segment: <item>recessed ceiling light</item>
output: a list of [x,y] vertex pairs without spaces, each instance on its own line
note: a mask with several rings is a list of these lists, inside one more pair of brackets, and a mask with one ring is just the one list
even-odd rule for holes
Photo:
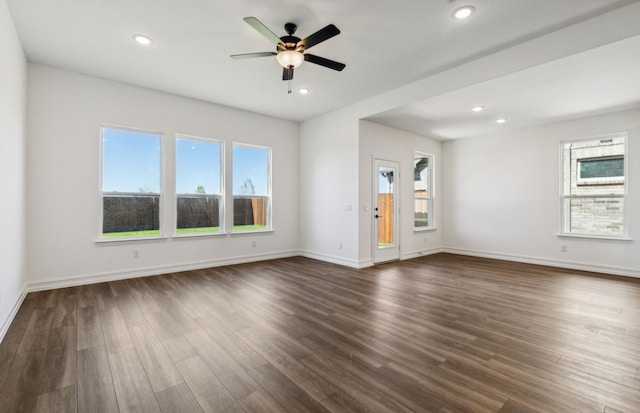
[[475,12],[475,8],[472,6],[464,6],[455,10],[452,14],[452,15],[455,19],[459,19],[459,20],[468,18],[469,16]]
[[307,88],[301,88],[300,90],[299,88],[299,93],[303,95],[305,95],[309,93],[311,91]]
[[479,106],[475,106],[470,109],[474,112],[480,112],[484,110],[484,106],[477,105]]
[[495,122],[499,124],[505,124],[503,123],[507,122],[507,118],[497,118]]
[[151,44],[152,43],[152,39],[146,36],[139,34],[135,34],[133,37],[136,42],[142,45],[144,45],[146,46]]

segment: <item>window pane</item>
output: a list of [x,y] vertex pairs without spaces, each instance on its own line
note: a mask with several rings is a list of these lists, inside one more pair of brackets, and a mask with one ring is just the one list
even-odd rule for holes
[[156,194],[105,194],[103,196],[103,226],[102,231],[104,237],[137,236],[157,235],[160,233],[159,228],[159,207],[160,197]]
[[234,219],[233,230],[254,230],[267,229],[268,227],[267,219],[268,203],[268,197],[256,197],[234,196]]
[[221,195],[221,143],[193,139],[179,138],[176,141],[176,186],[177,210],[176,233],[203,233],[220,231]]
[[414,228],[419,229],[431,228],[433,223],[432,176],[432,155],[416,152],[414,158]]
[[429,174],[430,172],[429,157],[425,155],[420,154],[416,154],[414,161],[414,191],[416,196],[423,196],[430,197],[430,178]]
[[579,160],[579,178],[595,178],[618,177],[624,177],[624,157],[617,157],[615,158],[610,158],[588,159]]
[[379,216],[377,225],[378,229],[378,248],[387,248],[396,246],[395,234],[396,232],[394,219],[395,215],[394,197],[395,187],[395,179],[396,173],[395,168],[384,166],[378,166],[378,209],[376,213]]
[[103,128],[102,142],[103,148],[103,163],[102,192],[154,193],[160,193],[160,173],[161,135],[108,128]]
[[414,198],[414,226],[417,228],[424,228],[430,226],[429,213],[431,209],[431,200],[424,198]]
[[212,195],[177,195],[177,217],[176,230],[177,234],[192,233],[220,232],[220,205],[221,197]]
[[233,230],[257,230],[269,228],[270,190],[269,186],[270,176],[270,149],[264,148],[259,148],[237,145],[233,146],[233,179],[234,213]]
[[176,140],[176,194],[221,194],[221,147],[220,143],[180,138]]
[[239,195],[250,196],[255,195],[268,196],[269,192],[268,184],[269,170],[269,149],[240,146],[233,146],[233,195]]
[[620,236],[624,235],[624,199],[619,197],[597,197],[592,198],[564,199],[565,217],[564,232],[581,234],[608,235]]
[[139,236],[156,235],[160,233],[159,207],[160,203],[160,180],[161,136],[157,134],[110,128],[102,128],[102,193],[103,211],[102,232],[104,237],[123,236]]

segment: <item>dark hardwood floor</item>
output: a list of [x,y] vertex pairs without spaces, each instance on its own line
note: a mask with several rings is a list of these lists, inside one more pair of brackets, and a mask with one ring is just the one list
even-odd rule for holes
[[303,258],[293,258],[39,292],[28,295],[0,347],[0,412],[119,412],[140,411],[185,412],[486,412],[640,412],[640,280],[445,254],[437,255],[357,270]]

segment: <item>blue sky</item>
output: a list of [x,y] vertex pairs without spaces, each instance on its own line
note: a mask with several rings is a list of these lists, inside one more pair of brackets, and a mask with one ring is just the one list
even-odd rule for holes
[[[103,174],[102,191],[107,192],[160,192],[161,136],[149,133],[103,128]],[[179,138],[176,142],[176,194],[194,194],[199,186],[203,186],[206,194],[220,194],[220,157],[221,144],[208,141]],[[255,189],[255,195],[267,195],[267,174],[269,162],[269,152],[264,149],[242,146],[233,146],[233,194],[243,195],[242,184],[246,179],[250,179]]]
[[206,194],[220,194],[220,144],[212,142],[208,142],[196,140],[178,139],[176,142],[176,168],[177,172],[176,181],[176,194],[191,194],[196,193],[197,186],[203,186]]
[[160,172],[161,140],[159,135],[112,129],[103,128],[103,173],[102,190],[106,192],[116,191],[121,192],[160,192]]
[[389,185],[389,179],[381,174],[383,173],[381,172],[386,172],[392,170],[392,169],[385,167],[379,167],[378,174],[378,193],[392,193],[393,191],[393,185]]
[[267,179],[268,175],[268,166],[269,162],[268,151],[264,149],[241,146],[233,146],[233,195],[245,195],[241,189],[244,179],[250,179],[254,186],[255,190],[255,195],[268,195],[267,189],[268,185]]

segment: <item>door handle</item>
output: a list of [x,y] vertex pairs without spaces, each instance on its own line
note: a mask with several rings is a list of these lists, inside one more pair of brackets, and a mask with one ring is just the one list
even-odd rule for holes
[[375,216],[376,220],[378,218],[382,218],[382,216],[376,214]]

